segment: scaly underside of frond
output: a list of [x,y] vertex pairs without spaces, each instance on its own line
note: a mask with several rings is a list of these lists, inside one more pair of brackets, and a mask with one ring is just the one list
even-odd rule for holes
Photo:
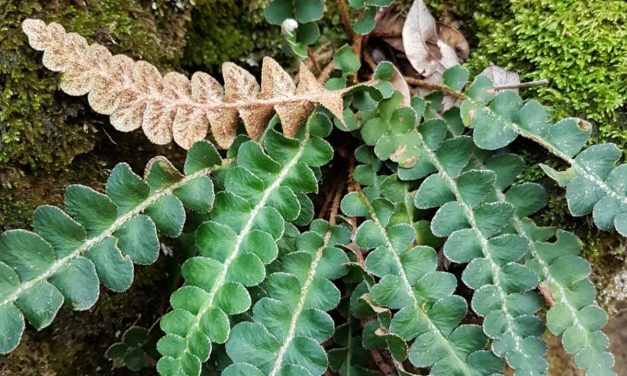
[[219,155],[210,142],[204,141],[196,144],[189,150],[183,174],[178,171],[164,157],[156,157],[149,162],[143,179],[136,175],[126,163],[118,164],[112,171],[107,183],[106,192],[102,193],[81,185],[70,185],[65,192],[65,212],[55,206],[43,205],[35,210],[33,224],[34,232],[19,230],[6,231],[0,238],[0,354],[8,353],[18,345],[23,331],[25,318],[38,330],[50,325],[63,303],[67,301],[73,310],[86,310],[92,307],[98,299],[100,281],[112,291],[123,292],[132,285],[134,264],[152,264],[157,259],[160,249],[157,233],[172,237],[180,236],[186,217],[185,208],[205,213],[212,209],[214,201],[213,182],[207,175],[224,165]]
[[284,133],[289,137],[293,136],[314,109],[314,104],[322,104],[343,123],[343,110],[342,91],[329,91],[322,86],[305,66],[301,64],[298,86],[276,61],[269,57],[263,59],[261,86],[252,74],[232,63],[223,63],[224,88],[214,78],[203,72],[195,72],[190,79],[179,73],[171,72],[162,76],[154,66],[144,61],[135,61],[124,55],[112,55],[105,47],[96,43],[89,45],[83,37],[75,33],[66,33],[64,27],[56,23],[45,24],[42,20],[27,19],[23,23],[23,30],[28,36],[30,45],[36,50],[44,51],[43,64],[50,70],[62,73],[60,87],[65,93],[76,96],[87,95],[90,105],[96,112],[110,116],[111,125],[118,130],[128,132],[141,127],[150,141],[156,144],[167,144],[173,139],[178,144],[187,149],[195,142],[205,138],[209,129],[218,146],[225,149],[229,147],[235,138],[239,117],[243,120],[247,133],[254,140],[262,134],[271,116],[276,113],[280,118]]
[[170,300],[173,309],[162,318],[160,324],[166,335],[158,342],[157,349],[163,356],[156,366],[161,375],[200,375],[202,362],[207,361],[212,351],[212,343],[225,343],[231,333],[230,316],[245,312],[250,308],[251,298],[246,288],[258,285],[266,279],[266,265],[275,260],[278,253],[277,241],[283,236],[286,221],[296,221],[301,214],[301,205],[298,196],[318,191],[317,177],[312,170],[330,162],[334,151],[323,138],[331,132],[331,123],[325,115],[313,115],[293,140],[271,130],[265,135],[265,149],[256,141],[247,141],[240,146],[237,153],[237,163],[226,172],[223,192],[219,192],[209,221],[203,223],[196,231],[196,243],[199,255],[188,260],[181,266],[185,285],[173,293]]

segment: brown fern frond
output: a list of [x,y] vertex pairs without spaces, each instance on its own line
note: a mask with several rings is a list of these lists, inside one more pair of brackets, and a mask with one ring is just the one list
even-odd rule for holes
[[89,45],[83,37],[75,33],[67,33],[63,27],[56,23],[45,24],[42,20],[28,19],[23,22],[22,27],[34,49],[44,51],[43,64],[47,69],[63,73],[59,87],[67,94],[77,96],[88,94],[88,101],[96,112],[110,116],[110,122],[117,130],[128,132],[141,127],[150,141],[156,144],[168,144],[172,139],[186,150],[195,142],[206,137],[209,127],[213,137],[220,147],[228,149],[234,138],[239,117],[243,120],[248,135],[254,139],[262,134],[270,117],[276,112],[280,118],[284,133],[288,136],[293,136],[299,127],[313,111],[316,103],[322,105],[343,122],[342,91],[329,91],[322,86],[305,66],[301,64],[298,86],[276,61],[269,57],[263,59],[261,86],[252,74],[237,65],[228,62],[223,64],[224,88],[215,79],[206,73],[195,72],[190,79],[179,73],[171,72],[162,76],[156,67],[145,61],[135,61],[124,55],[112,55],[108,49],[96,43]]

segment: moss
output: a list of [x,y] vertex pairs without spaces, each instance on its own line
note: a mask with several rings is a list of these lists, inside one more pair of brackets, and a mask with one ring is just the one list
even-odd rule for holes
[[276,52],[280,50],[282,39],[280,32],[280,28],[270,25],[264,19],[263,8],[268,1],[218,0],[203,0],[197,2],[192,14],[192,22],[187,34],[187,41],[183,64],[191,69],[200,69],[210,72],[216,72],[224,61],[234,61],[242,65],[254,68],[258,65],[264,55],[276,56]]
[[[55,21],[61,23],[69,30],[82,34],[91,42],[96,41],[108,46],[116,53],[125,53],[134,57],[148,60],[160,67],[178,66],[181,50],[184,44],[184,25],[189,18],[189,9],[175,7],[164,1],[157,2],[157,7],[155,11],[143,1],[93,0],[78,1],[65,0],[47,1],[0,0],[0,18],[4,21],[0,31],[0,163],[26,166],[36,172],[48,172],[60,170],[78,155],[91,150],[97,139],[105,137],[89,131],[104,124],[103,119],[89,111],[84,98],[71,98],[57,91],[59,75],[40,66],[41,54],[31,49],[20,27],[22,20],[28,17],[41,18],[48,22]],[[158,15],[159,9],[164,13],[163,17]]]

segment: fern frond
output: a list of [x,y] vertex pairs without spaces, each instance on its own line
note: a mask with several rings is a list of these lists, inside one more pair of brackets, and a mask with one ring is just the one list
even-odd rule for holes
[[150,141],[156,144],[165,144],[173,140],[186,149],[206,136],[210,125],[212,135],[220,148],[228,148],[235,137],[238,120],[241,116],[250,139],[255,139],[261,135],[274,111],[279,115],[285,135],[291,137],[312,112],[315,104],[322,104],[343,123],[343,108],[342,91],[328,91],[318,82],[305,65],[301,65],[298,87],[276,61],[266,56],[263,61],[261,86],[257,82],[255,77],[245,70],[232,63],[224,63],[222,70],[225,84],[224,88],[212,77],[205,73],[197,72],[189,79],[180,73],[171,72],[162,76],[154,66],[144,61],[135,61],[123,55],[112,55],[106,48],[98,44],[89,45],[83,37],[75,33],[66,33],[61,25],[54,23],[46,24],[40,20],[27,19],[23,23],[23,30],[28,36],[30,44],[35,50],[44,51],[43,65],[51,70],[63,73],[60,85],[61,89],[68,94],[78,96],[87,94],[90,105],[96,112],[110,116],[111,123],[117,130],[128,132],[141,127]]
[[[565,350],[575,356],[576,365],[585,370],[587,375],[616,375],[611,369],[615,361],[611,353],[605,351],[609,345],[608,339],[601,330],[607,322],[607,314],[595,304],[596,289],[588,277],[591,270],[589,263],[579,256],[582,246],[581,242],[573,233],[552,228],[540,228],[530,219],[525,217],[543,208],[547,202],[547,194],[541,186],[531,183],[526,183],[510,186],[511,182],[522,172],[522,158],[512,154],[502,154],[493,156],[483,163],[477,158],[475,162],[496,172],[499,181],[496,188],[496,202],[508,202],[516,208],[516,212],[512,217],[512,226],[516,233],[525,238],[528,244],[528,255],[525,264],[537,274],[541,281],[548,285],[555,303],[550,307],[546,319],[549,330],[556,336],[562,335],[562,341]],[[556,237],[556,241],[548,242],[552,237]]]
[[562,186],[566,187],[566,196],[570,212],[574,216],[581,216],[592,213],[596,226],[602,230],[610,230],[614,228],[623,236],[627,236],[627,164],[616,165],[623,153],[613,144],[602,144],[594,145],[582,150],[588,140],[591,126],[583,120],[572,118],[565,119],[553,124],[550,120],[549,111],[534,99],[524,104],[518,94],[513,91],[503,91],[496,94],[490,79],[484,76],[478,76],[465,92],[465,99],[461,107],[462,118],[465,125],[473,128],[473,139],[476,145],[483,149],[494,150],[508,145],[520,135],[537,143],[568,164],[570,168],[566,171],[558,172],[547,166],[541,165],[544,171]]
[[155,333],[158,328],[155,322],[150,328],[146,328],[139,326],[132,326],[123,333],[120,341],[113,344],[106,350],[105,357],[113,362],[113,368],[125,367],[132,371],[137,372],[144,368],[152,368],[156,363],[155,357],[156,349],[156,337]]
[[544,357],[546,347],[539,337],[544,329],[541,321],[533,315],[540,307],[538,300],[526,293],[538,286],[538,278],[531,270],[517,263],[527,252],[528,243],[523,237],[506,232],[514,212],[514,206],[508,203],[488,202],[488,195],[495,190],[496,174],[489,170],[469,170],[460,174],[467,163],[471,153],[472,144],[470,138],[462,136],[447,140],[438,146],[425,144],[426,154],[438,172],[425,179],[416,193],[416,206],[421,209],[440,207],[433,218],[431,226],[433,233],[438,236],[449,236],[443,248],[447,258],[458,263],[469,263],[461,277],[466,285],[477,290],[473,297],[473,311],[484,317],[483,330],[493,339],[492,350],[499,356],[506,358],[512,368],[531,374],[542,374],[548,368]]
[[[541,281],[547,283],[555,302],[550,308],[546,319],[548,327],[554,335],[562,335],[562,340],[565,350],[574,355],[577,366],[586,370],[587,375],[616,375],[611,370],[615,360],[610,353],[606,352],[609,342],[601,330],[607,322],[607,314],[595,304],[596,289],[588,277],[591,269],[587,261],[579,256],[582,245],[580,240],[572,233],[552,228],[538,228],[531,219],[524,217],[534,213],[545,206],[547,194],[542,187],[536,184],[526,183],[515,185],[505,191],[512,179],[521,172],[522,168],[516,172],[512,165],[523,165],[519,157],[509,154],[492,156],[484,163],[478,163],[495,171],[501,181],[496,188],[496,202],[508,202],[516,208],[516,213],[512,217],[513,230],[527,240],[529,256],[525,264],[537,274]],[[555,236],[557,241],[551,242],[546,241]]]
[[[489,195],[495,189],[496,175],[490,170],[466,170],[473,151],[472,139],[464,136],[447,139],[447,128],[443,120],[435,119],[424,121],[416,131],[417,118],[424,114],[426,104],[421,99],[415,99],[412,108],[405,108],[406,115],[398,116],[398,100],[392,97],[379,106],[392,123],[387,129],[387,137],[399,141],[382,145],[382,138],[363,137],[366,143],[374,146],[377,157],[384,160],[402,152],[413,164],[411,171],[414,179],[427,176],[415,193],[415,206],[420,209],[439,208],[431,222],[431,230],[436,236],[448,238],[444,246],[445,255],[452,261],[462,263],[470,262],[462,277],[466,285],[474,289],[480,289],[473,300],[473,311],[484,317],[484,331],[494,340],[492,348],[495,354],[507,359],[513,368],[538,373],[543,373],[548,365],[543,357],[546,350],[544,343],[538,338],[543,329],[542,323],[533,315],[541,306],[528,296],[527,292],[537,287],[538,279],[532,271],[517,262],[527,253],[527,242],[520,236],[507,233],[507,226],[515,212],[512,204],[490,202]],[[367,122],[362,129],[362,136],[367,135],[372,131],[366,127]],[[385,102],[391,104],[387,111]],[[517,304],[520,300],[526,304]],[[400,127],[396,125],[407,123]]]
[[601,330],[607,322],[607,314],[595,304],[596,289],[588,277],[591,271],[589,263],[578,255],[582,246],[581,241],[572,233],[560,230],[556,233],[557,240],[553,242],[546,242],[546,238],[552,233],[554,229],[539,228],[530,220],[524,219],[517,226],[522,226],[526,238],[534,240],[531,250],[533,258],[526,263],[548,284],[555,303],[548,311],[546,319],[549,330],[555,335],[561,335],[564,348],[567,352],[574,355],[576,365],[586,371],[586,375],[617,375],[612,370],[614,363],[614,356],[606,351],[609,346],[609,340]]
[[362,347],[362,337],[356,332],[359,325],[354,318],[348,316],[347,322],[337,327],[333,340],[340,347],[328,350],[329,368],[341,376],[376,376],[381,374],[373,369],[374,365],[373,362],[367,350]]
[[0,353],[8,353],[18,345],[24,328],[24,317],[38,330],[50,325],[63,302],[67,301],[74,310],[88,310],[98,299],[100,281],[112,291],[121,292],[129,288],[133,279],[133,264],[151,264],[157,259],[159,251],[158,230],[164,235],[175,237],[179,235],[185,221],[185,207],[206,213],[212,208],[214,199],[213,183],[207,175],[223,166],[220,156],[209,142],[204,141],[196,144],[189,150],[183,175],[174,168],[167,159],[160,157],[153,158],[147,165],[144,180],[133,173],[127,163],[118,164],[112,171],[108,180],[105,195],[82,185],[70,185],[65,192],[65,208],[69,214],[54,206],[44,205],[35,210],[33,223],[34,231],[12,230],[5,232],[0,239]]
[[290,139],[270,129],[264,139],[266,153],[257,142],[247,141],[240,146],[237,155],[237,165],[227,171],[224,181],[224,191],[216,195],[216,202],[209,221],[202,224],[195,233],[199,255],[183,263],[182,272],[186,284],[172,294],[170,302],[174,309],[161,319],[161,328],[167,334],[158,343],[158,350],[163,356],[156,365],[161,375],[200,375],[201,363],[207,360],[211,352],[212,343],[225,343],[232,328],[228,316],[248,311],[251,299],[246,287],[256,286],[265,279],[265,265],[276,259],[278,251],[276,242],[284,232],[284,222],[296,220],[300,213],[300,204],[296,194],[318,192],[317,179],[312,169],[323,165],[332,159],[333,149],[323,138],[331,132],[331,123],[326,116],[319,114],[311,117],[304,128],[297,133],[297,139]]
[[[569,331],[562,339],[565,349],[570,353],[575,355],[576,364],[587,371],[587,375],[615,375],[611,370],[614,360],[612,355],[606,351],[609,342],[601,330],[608,320],[604,311],[594,304],[596,293],[594,286],[587,276],[590,272],[590,267],[587,261],[578,256],[581,249],[581,241],[572,233],[551,228],[538,228],[532,220],[526,217],[545,207],[547,203],[547,194],[541,185],[530,183],[511,185],[522,172],[524,162],[519,156],[512,154],[497,154],[484,161],[480,153],[474,153],[470,165],[494,171],[497,177],[495,189],[495,202],[508,203],[512,204],[516,210],[512,218],[513,231],[527,240],[529,246],[526,264],[537,274],[540,280],[548,284],[556,304],[550,308],[546,323],[553,334],[560,335]],[[459,135],[462,129],[454,125],[459,119],[459,113],[446,120],[446,124],[449,132],[453,135]],[[550,243],[546,241],[556,235],[557,241]]]
[[281,260],[281,271],[270,275],[267,280],[267,296],[259,300],[253,308],[253,322],[243,322],[234,326],[226,346],[227,353],[234,362],[225,372],[244,372],[252,366],[259,372],[272,376],[282,375],[291,373],[301,375],[321,375],[325,372],[328,362],[326,353],[320,344],[332,336],[334,329],[333,319],[326,312],[336,307],[340,301],[340,292],[331,281],[346,274],[346,264],[349,260],[345,253],[335,246],[346,244],[350,241],[351,233],[347,226],[333,226],[323,220],[316,220],[311,225],[310,230],[299,237],[297,251],[289,254]]
[[[409,360],[417,367],[432,367],[431,375],[463,375],[496,373],[501,369],[501,362],[484,349],[488,340],[477,325],[459,325],[468,310],[464,299],[453,294],[457,286],[456,278],[449,273],[436,271],[437,261],[435,251],[429,246],[413,246],[416,236],[413,226],[405,223],[391,224],[390,219],[394,210],[391,202],[381,197],[376,185],[348,193],[342,201],[342,211],[349,216],[370,218],[361,224],[354,237],[358,246],[371,251],[365,261],[365,270],[381,279],[369,291],[369,299],[376,305],[393,310],[400,309],[391,317],[388,332],[406,341],[413,341],[408,352]],[[394,359],[400,363],[404,359]]]

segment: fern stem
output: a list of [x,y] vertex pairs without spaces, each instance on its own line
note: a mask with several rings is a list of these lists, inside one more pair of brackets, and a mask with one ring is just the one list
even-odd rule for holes
[[170,194],[190,181],[198,177],[207,175],[232,163],[233,159],[225,159],[220,166],[216,167],[205,168],[187,176],[168,187],[157,192],[153,195],[149,197],[134,208],[120,217],[105,230],[98,235],[88,239],[78,248],[66,256],[52,263],[46,271],[37,277],[23,284],[0,303],[0,307],[12,303],[19,298],[21,294],[40,282],[48,279],[69,263],[73,259],[78,257],[106,238],[110,236],[132,218],[139,214],[163,197]]

